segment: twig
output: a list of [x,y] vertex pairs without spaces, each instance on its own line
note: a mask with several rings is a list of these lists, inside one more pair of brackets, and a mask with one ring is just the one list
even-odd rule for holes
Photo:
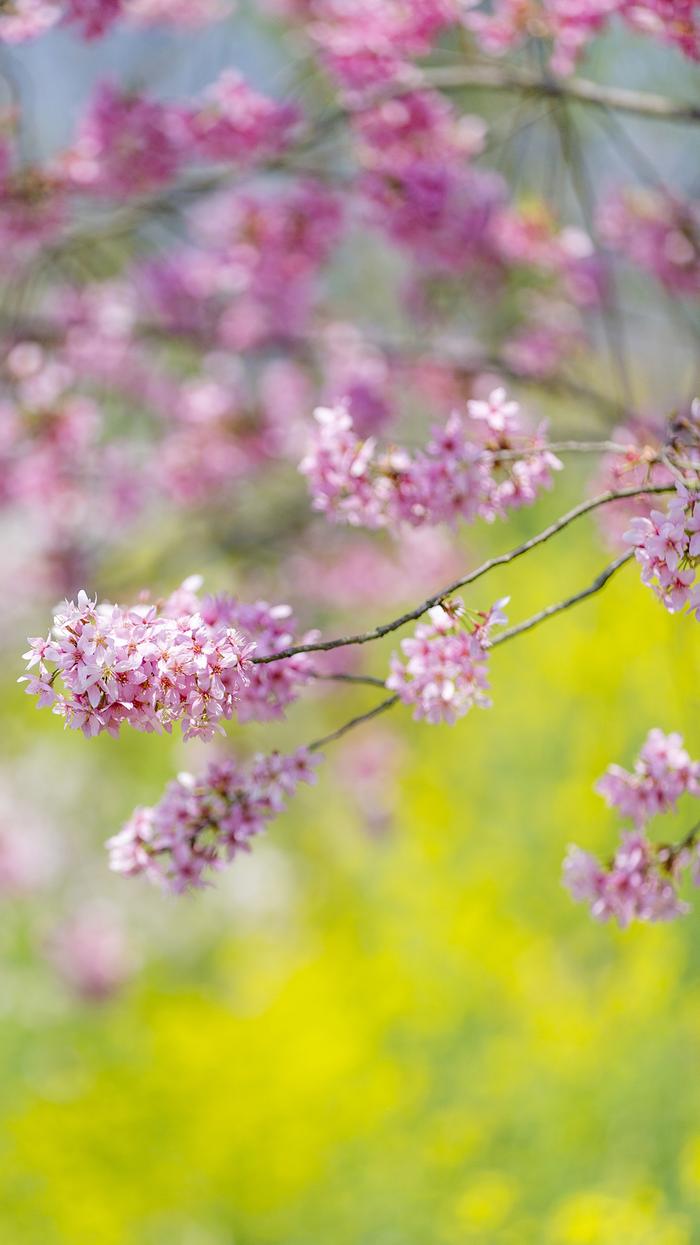
[[512,627],[498,635],[491,643],[492,648],[509,640],[516,636],[531,630],[547,619],[570,608],[585,599],[599,592],[617,572],[633,558],[634,552],[630,550],[616,559],[605,568],[590,585],[558,603],[552,604],[526,620]]
[[411,92],[423,83],[445,90],[470,88],[528,94],[589,104],[639,116],[681,123],[700,122],[700,105],[674,101],[661,95],[601,84],[581,78],[569,78],[564,82],[552,77],[544,77],[526,70],[513,68],[504,71],[497,66],[472,66],[440,67],[426,70],[414,81],[393,89],[392,94]]
[[363,633],[312,643],[293,646],[272,655],[253,658],[253,664],[267,664],[305,652],[324,651],[372,642],[420,618],[432,608],[454,592],[471,584],[495,568],[512,562],[532,549],[546,542],[580,517],[601,506],[620,499],[672,492],[674,485],[651,485],[615,490],[609,490],[579,504],[535,536],[508,552],[489,559],[480,566],[426,599],[418,606],[395,619]]
[[344,736],[347,732],[387,711],[399,702],[399,695],[394,695],[381,702],[372,709],[351,719],[333,732],[310,743],[307,747],[309,751],[315,751]]
[[[633,550],[619,557],[607,566],[593,581],[590,585],[567,598],[544,609],[523,622],[501,633],[491,644],[491,649],[532,629],[548,619],[572,607],[602,590],[609,581],[633,556]],[[355,716],[333,732],[311,743],[307,748],[314,751],[342,737],[348,732],[394,707],[400,700],[399,695],[393,695],[365,713]],[[700,829],[699,823],[675,850],[679,851],[685,846],[689,846]],[[380,680],[368,679],[366,681],[385,686]],[[350,681],[359,681],[356,676],[349,676]]]
[[339,672],[337,673],[328,673],[312,672],[312,677],[318,681],[327,681],[342,682],[352,684],[375,686],[384,689],[386,685],[383,679],[373,676]]
[[[565,440],[557,442],[549,442],[545,445],[536,447],[538,452],[543,449],[556,453],[606,453],[627,454],[631,451],[641,453],[641,448],[631,443],[627,444],[604,440],[598,441]],[[499,461],[516,460],[526,456],[530,451],[526,448],[509,450],[486,450],[487,455],[496,457]],[[660,456],[654,455],[654,462]],[[650,462],[648,457],[643,461]]]

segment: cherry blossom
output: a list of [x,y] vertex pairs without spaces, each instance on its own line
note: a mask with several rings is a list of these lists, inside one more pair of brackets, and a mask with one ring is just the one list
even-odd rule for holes
[[642,578],[656,593],[670,612],[680,612],[687,604],[696,612],[700,604],[700,597],[694,585],[700,549],[700,494],[696,488],[689,489],[677,482],[675,494],[665,512],[653,508],[649,517],[632,518],[625,540],[634,548],[635,556],[642,569]]
[[465,417],[455,411],[422,453],[414,454],[395,446],[380,452],[374,438],[358,440],[347,407],[321,408],[316,413],[318,429],[299,470],[308,477],[314,506],[336,522],[369,527],[395,527],[403,523],[419,526],[441,523],[472,522],[479,516],[490,521],[511,509],[533,502],[540,490],[550,486],[553,472],[562,465],[547,448],[543,426],[529,437],[520,426],[518,403],[508,400],[503,389],[497,389],[487,401],[468,401]]
[[414,707],[414,718],[434,724],[444,721],[451,725],[473,707],[488,708],[491,704],[488,694],[488,653],[491,629],[506,622],[502,609],[508,598],[498,601],[488,612],[468,615],[460,598],[453,598],[429,610],[429,622],[419,624],[413,637],[401,641],[405,663],[395,653],[391,661],[391,672],[385,684],[405,703]]
[[611,807],[616,807],[622,816],[631,818],[637,827],[643,827],[652,816],[675,809],[677,801],[685,792],[700,797],[700,762],[692,761],[683,746],[682,737],[675,732],[667,736],[659,729],[653,729],[649,733],[631,773],[616,765],[611,765],[596,785],[596,789]]
[[142,873],[151,881],[177,893],[204,886],[210,872],[222,869],[241,852],[249,850],[250,840],[262,832],[269,821],[280,814],[300,782],[313,783],[315,779],[314,766],[320,758],[302,749],[285,757],[277,753],[255,756],[248,767],[229,759],[211,762],[199,778],[183,773],[170,784],[160,802],[152,808],[139,808],[120,832],[108,841],[111,869],[131,877]]

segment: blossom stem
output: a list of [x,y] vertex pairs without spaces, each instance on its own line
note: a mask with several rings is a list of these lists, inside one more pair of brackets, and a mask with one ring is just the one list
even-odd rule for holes
[[603,569],[591,584],[565,599],[549,606],[527,619],[499,634],[491,643],[491,648],[511,639],[518,635],[531,630],[547,619],[566,610],[600,591],[616,573],[634,557],[634,551],[630,550],[616,559]]

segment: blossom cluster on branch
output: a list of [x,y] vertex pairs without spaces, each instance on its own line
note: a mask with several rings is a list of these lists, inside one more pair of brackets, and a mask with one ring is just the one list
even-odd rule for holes
[[199,778],[183,772],[170,784],[160,802],[152,808],[138,808],[123,829],[108,842],[111,869],[132,876],[139,874],[177,893],[202,886],[210,872],[222,869],[240,852],[248,850],[251,838],[261,833],[269,820],[280,813],[300,782],[313,783],[315,779],[314,765],[321,759],[302,749],[288,756],[273,754],[255,757],[247,768],[230,759],[211,762]]
[[[301,654],[251,673],[256,642],[249,635],[259,635],[261,652],[270,653],[286,648],[293,637],[287,628],[291,614],[287,607],[271,607],[263,602],[247,607],[228,597],[197,599],[194,589],[198,584],[196,578],[163,602],[143,603],[127,608],[96,602],[81,591],[76,602],[67,602],[55,616],[49,636],[33,638],[26,656],[29,670],[36,666],[39,673],[26,676],[28,694],[36,695],[40,705],[51,705],[69,726],[91,736],[107,731],[116,737],[124,723],[140,731],[171,730],[174,723],[181,723],[184,737],[210,739],[236,711],[243,720],[279,717],[311,675],[310,660]],[[234,621],[247,628],[247,636],[233,625]]]
[[635,823],[636,828],[625,832],[611,862],[606,867],[589,853],[571,846],[564,864],[564,882],[575,900],[588,903],[595,918],[602,921],[613,919],[623,928],[633,921],[666,921],[685,914],[690,908],[678,895],[678,885],[685,870],[689,871],[695,885],[700,885],[700,855],[696,828],[678,845],[652,844],[643,831],[647,823],[655,815],[675,809],[677,800],[685,794],[700,798],[700,762],[692,761],[677,732],[666,736],[660,729],[653,729],[649,734],[631,773],[614,764],[599,781],[596,788],[609,804]]
[[[474,706],[487,708],[490,651],[596,594],[633,559],[668,610],[700,613],[700,410],[676,376],[672,401],[641,402],[637,358],[631,367],[621,291],[642,289],[691,336],[700,288],[700,220],[690,180],[667,188],[614,119],[617,110],[685,125],[698,119],[692,104],[570,76],[589,43],[616,20],[689,58],[700,59],[696,0],[495,0],[488,8],[470,0],[265,0],[262,28],[278,30],[285,70],[271,94],[231,67],[184,98],[155,80],[97,80],[66,141],[41,159],[32,143],[25,100],[8,63],[10,107],[0,116],[0,240],[5,254],[0,371],[0,517],[8,530],[23,529],[18,557],[31,608],[66,595],[48,634],[29,641],[27,691],[84,735],[182,728],[183,738],[210,741],[225,725],[280,720],[306,689],[319,699],[345,682],[386,697],[287,756],[270,751],[247,763],[217,759],[198,777],[181,774],[153,808],[140,808],[109,844],[112,868],[179,892],[202,886],[278,815],[325,745],[399,704],[429,724],[454,723]],[[632,774],[611,766],[598,790],[633,823],[609,867],[573,848],[566,865],[567,885],[600,918],[657,920],[680,914],[679,875],[697,856],[694,831],[677,847],[654,847],[644,833],[649,818],[700,792],[700,773],[677,736],[651,732]],[[505,630],[504,599],[482,612],[467,595],[475,581],[551,539],[591,510],[622,553],[592,580]],[[237,7],[219,0],[13,0],[0,10],[0,44],[19,44],[60,25],[91,41],[121,23],[195,28],[222,19]],[[478,565],[454,536],[459,525],[507,518],[551,489],[568,453],[595,454],[594,493],[526,540]],[[242,595],[204,595],[197,576],[161,600],[145,593],[131,605],[100,603],[82,585],[120,583],[119,560],[138,548],[149,568],[191,554],[195,566],[242,564]],[[633,172],[612,177],[598,196],[580,149],[579,108],[592,108],[606,139]],[[541,396],[566,397],[604,420],[605,441],[555,439],[539,415]],[[544,193],[525,169],[523,133],[538,119],[562,159]],[[332,607],[350,615],[390,599],[408,611],[366,630],[324,639]],[[386,666],[370,674],[359,659],[367,645],[412,625]],[[56,941],[57,960],[79,966],[88,935],[78,925]],[[535,111],[516,124],[504,108],[475,112],[482,89]],[[119,953],[106,938],[105,976],[119,976]],[[533,48],[553,72],[531,75],[524,58]],[[642,356],[646,339],[635,322],[630,344]],[[528,388],[527,411],[504,386]]]
[[396,526],[403,522],[415,526],[474,520],[478,515],[490,521],[511,509],[533,502],[540,490],[551,485],[552,475],[562,464],[548,448],[543,426],[528,436],[519,424],[517,403],[508,399],[504,390],[497,389],[484,401],[468,401],[466,416],[454,411],[444,428],[437,430],[425,450],[414,455],[397,446],[380,452],[374,438],[358,440],[349,411],[343,407],[316,411],[318,430],[300,469],[309,480],[314,508],[333,520],[368,527]]
[[508,599],[497,602],[489,611],[469,616],[460,598],[452,598],[429,610],[429,622],[418,626],[413,637],[403,640],[401,646],[406,660],[405,665],[397,655],[392,658],[390,675],[386,682],[387,688],[396,692],[403,702],[414,707],[414,718],[432,723],[446,722],[451,725],[475,706],[487,709],[491,704],[488,694],[488,651],[491,628],[507,622],[502,610]]

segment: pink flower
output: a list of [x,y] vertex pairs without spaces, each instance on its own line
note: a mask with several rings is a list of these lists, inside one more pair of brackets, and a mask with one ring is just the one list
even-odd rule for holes
[[675,808],[677,800],[685,793],[700,797],[700,762],[692,761],[683,746],[683,738],[677,733],[666,735],[656,727],[650,731],[631,772],[612,764],[596,785],[596,789],[611,807],[618,808],[622,816],[631,818],[639,828],[652,817]]
[[490,707],[487,672],[490,632],[494,626],[503,624],[506,620],[501,607],[507,603],[507,598],[497,603],[486,613],[474,615],[468,621],[462,600],[455,598],[429,610],[430,622],[417,625],[414,636],[401,642],[405,663],[394,653],[391,662],[391,672],[386,682],[387,688],[395,692],[403,702],[414,707],[414,718],[435,724],[443,721],[452,724],[476,705],[481,708]]
[[205,886],[209,873],[225,867],[239,852],[249,850],[250,839],[262,832],[268,822],[280,813],[300,782],[315,783],[314,765],[321,759],[301,749],[287,757],[279,754],[256,755],[247,770],[230,760],[212,762],[199,778],[184,773],[170,784],[160,802],[152,808],[138,808],[122,830],[107,842],[111,869],[129,876],[140,874],[176,893]]
[[623,539],[634,549],[636,558],[642,569],[642,578],[656,593],[670,613],[680,612],[687,604],[696,614],[700,601],[695,583],[697,562],[700,555],[700,493],[677,482],[676,492],[669,503],[667,513],[653,509],[648,517],[634,517]]
[[623,929],[634,920],[649,922],[672,920],[688,911],[688,905],[680,900],[676,888],[677,879],[673,867],[669,871],[665,855],[656,851],[640,831],[633,831],[623,834],[621,843],[609,868],[603,868],[594,857],[576,847],[571,846],[564,863],[564,884],[576,901],[589,903],[593,917],[601,922],[614,918]]
[[607,243],[629,259],[634,264],[648,272],[670,291],[678,295],[691,297],[700,293],[700,210],[695,202],[681,199],[665,191],[646,188],[630,187],[615,193],[602,203],[599,210],[599,228]]
[[539,491],[551,484],[551,473],[562,465],[547,448],[542,427],[532,437],[524,434],[517,419],[518,405],[507,400],[504,389],[497,389],[486,402],[468,402],[466,416],[453,412],[444,428],[437,431],[424,451],[412,455],[398,447],[380,451],[374,438],[359,440],[346,407],[320,408],[315,413],[318,428],[299,470],[309,479],[314,507],[336,522],[368,527],[398,527],[403,523],[417,527],[444,522],[453,525],[460,519],[471,522],[478,516],[490,521],[509,510],[534,501]]
[[[184,737],[211,738],[235,712],[240,721],[278,719],[314,675],[310,655],[300,654],[268,664],[254,664],[250,655],[271,656],[295,643],[295,622],[288,605],[244,604],[229,596],[197,596],[198,581],[194,578],[158,605],[140,604],[130,609],[93,601],[82,590],[76,603],[67,602],[55,616],[50,637],[33,639],[25,656],[28,669],[38,667],[38,675],[26,678],[28,694],[38,695],[40,705],[52,704],[68,725],[90,736],[106,731],[117,736],[123,722],[140,731],[169,730],[180,721]],[[317,633],[307,633],[302,642],[312,642]]]
[[181,108],[150,99],[141,94],[126,92],[104,82],[98,89],[80,126],[76,142],[61,158],[61,167],[75,188],[110,196],[129,196],[147,193],[167,183],[177,176],[187,153],[188,141],[187,116]]
[[89,904],[79,909],[53,930],[48,940],[46,949],[48,957],[64,981],[79,997],[89,1002],[101,1002],[111,997],[119,991],[134,971],[135,964],[128,947],[124,929],[116,913],[105,905]]
[[208,90],[201,106],[193,109],[188,120],[189,132],[197,154],[207,160],[246,163],[280,154],[290,143],[293,130],[300,117],[296,107],[270,100],[253,89],[234,70],[226,70]]

